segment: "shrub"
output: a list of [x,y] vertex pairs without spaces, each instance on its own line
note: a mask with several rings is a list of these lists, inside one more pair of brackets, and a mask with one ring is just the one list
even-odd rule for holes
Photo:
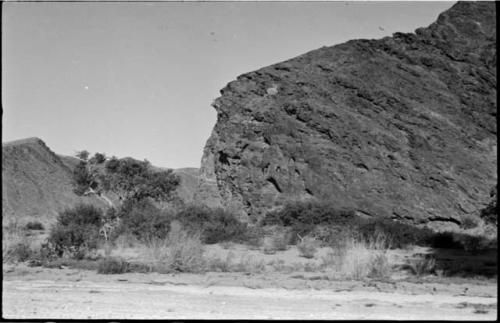
[[264,236],[264,232],[263,228],[257,225],[248,225],[245,233],[241,240],[243,240],[240,242],[242,242],[249,246],[257,248],[262,244],[262,241]]
[[391,267],[388,261],[388,260],[387,256],[385,252],[376,252],[372,260],[371,265],[371,271],[369,275],[370,277],[379,278],[388,278],[390,275],[391,271]]
[[117,216],[120,218],[120,226],[115,233],[115,237],[125,234],[133,235],[136,239],[143,242],[154,238],[163,239],[166,237],[170,227],[171,217],[170,215],[166,214],[156,207],[151,201],[145,199],[140,201],[132,200],[127,200],[120,209]]
[[263,253],[268,255],[275,254],[277,250],[272,237],[266,237],[262,240],[262,244],[261,249]]
[[97,273],[102,274],[120,274],[124,273],[128,271],[128,263],[121,258],[113,257],[106,257],[99,262],[97,270]]
[[413,274],[419,277],[428,274],[432,274],[436,272],[436,262],[434,258],[430,257],[426,257],[422,258],[419,258],[415,260],[412,261],[407,268],[409,268]]
[[225,241],[233,241],[238,242],[245,241],[246,237],[246,225],[240,221],[230,213],[220,208],[212,209],[203,206],[189,205],[176,214],[175,219],[179,221],[189,232],[200,232],[202,241],[208,244],[212,244]]
[[434,248],[451,249],[462,249],[463,245],[455,238],[459,236],[451,232],[440,232],[433,235],[429,238],[429,242],[430,246]]
[[101,210],[91,205],[79,204],[75,208],[65,210],[59,214],[56,225],[51,229],[48,241],[53,245],[58,256],[62,256],[64,253],[68,253],[71,257],[81,258],[87,250],[97,249],[99,237],[99,231],[103,214]]
[[136,236],[130,233],[125,233],[118,235],[114,240],[114,245],[119,248],[130,248],[136,246],[139,242],[136,237]]
[[218,257],[209,258],[207,261],[207,269],[208,271],[217,272],[229,272],[232,270],[232,266],[233,266],[232,260],[234,257],[234,253],[230,252],[228,252],[225,259]]
[[403,248],[409,245],[427,245],[429,238],[433,234],[431,230],[423,228],[419,228],[414,226],[386,219],[376,218],[358,222],[357,228],[361,239],[368,242],[374,237],[381,234],[386,235],[386,242],[391,242],[391,248]]
[[44,228],[43,224],[38,221],[33,221],[35,222],[29,222],[25,225],[25,229],[28,230],[44,230]]
[[31,243],[26,237],[15,242],[7,243],[3,242],[3,262],[23,262],[28,260],[35,254],[31,247]]
[[313,258],[317,251],[317,242],[313,237],[307,236],[303,238],[301,238],[300,244],[296,244],[299,251],[300,256],[310,259],[311,258]]
[[280,225],[294,228],[295,232],[301,235],[307,235],[313,230],[316,225],[324,224],[325,225],[334,225],[346,226],[357,219],[353,211],[334,207],[331,203],[314,201],[300,201],[286,204],[282,209],[272,211],[267,213],[261,222],[261,225]]
[[272,254],[278,251],[284,251],[288,249],[288,245],[290,244],[292,232],[288,229],[283,227],[277,226],[270,226],[262,228],[261,235],[264,236],[262,242],[262,247],[264,252],[268,254]]

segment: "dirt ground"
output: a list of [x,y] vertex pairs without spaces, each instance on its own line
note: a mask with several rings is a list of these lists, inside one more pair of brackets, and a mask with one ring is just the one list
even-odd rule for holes
[[400,281],[377,282],[369,281],[336,281],[326,280],[312,273],[295,274],[271,273],[252,274],[248,273],[167,274],[147,273],[131,273],[116,275],[100,275],[92,271],[72,269],[52,269],[18,265],[3,267],[2,313],[4,319],[310,319],[381,319],[416,320],[495,320],[497,316],[497,281],[469,281],[429,283]]

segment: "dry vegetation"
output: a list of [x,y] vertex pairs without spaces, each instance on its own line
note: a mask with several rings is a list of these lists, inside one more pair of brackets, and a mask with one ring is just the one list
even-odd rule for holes
[[[350,215],[341,214],[340,226],[326,225],[331,219],[312,225],[305,225],[298,219],[292,219],[288,225],[278,224],[276,219],[290,218],[292,212],[273,215],[275,223],[268,224],[264,221],[253,226],[241,223],[223,210],[214,211],[190,205],[177,214],[161,214],[148,203],[129,208],[133,215],[141,214],[143,233],[125,226],[119,228],[111,241],[107,242],[95,233],[103,215],[98,209],[81,206],[61,213],[58,224],[49,229],[41,230],[37,224],[21,225],[14,222],[3,228],[3,263],[28,261],[30,265],[52,267],[67,266],[94,270],[102,274],[117,274],[127,272],[155,272],[162,273],[185,272],[194,273],[211,272],[240,272],[251,273],[274,272],[285,273],[310,272],[321,273],[325,279],[338,280],[388,279],[396,273],[404,273],[417,278],[428,276],[479,276],[496,277],[496,259],[485,258],[483,262],[489,269],[464,262],[460,265],[447,263],[440,260],[442,250],[459,250],[448,247],[460,246],[461,252],[480,254],[489,248],[497,232],[479,219],[460,232],[435,234],[429,241],[428,232],[416,228],[412,231],[404,225],[382,222],[361,222]],[[427,253],[416,252],[423,249],[421,241],[427,242]],[[39,239],[43,232],[49,237],[45,241]],[[449,249],[434,249],[435,245]],[[330,216],[334,218],[339,214],[334,212]],[[72,235],[72,231],[78,231],[79,235]]]

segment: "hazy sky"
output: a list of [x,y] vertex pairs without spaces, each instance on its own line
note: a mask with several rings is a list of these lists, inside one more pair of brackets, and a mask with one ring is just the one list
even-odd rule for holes
[[3,142],[34,136],[41,138],[56,153],[70,155],[81,149],[123,157],[127,156],[150,160],[154,165],[168,167],[199,167],[203,148],[216,120],[216,112],[209,104],[219,95],[219,90],[239,75],[301,54],[320,47],[333,45],[355,38],[381,38],[397,31],[412,32],[417,28],[431,24],[442,11],[452,6],[453,2],[239,2],[112,3],[7,3],[3,2],[2,19],[2,70]]

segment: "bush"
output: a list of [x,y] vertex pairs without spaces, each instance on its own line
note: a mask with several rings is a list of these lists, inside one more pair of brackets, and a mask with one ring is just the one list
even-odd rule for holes
[[261,248],[263,253],[268,255],[275,254],[277,250],[276,246],[274,242],[273,237],[266,237],[262,240],[262,244]]
[[241,242],[246,240],[246,225],[240,221],[230,213],[220,208],[212,209],[202,206],[189,205],[176,214],[175,219],[179,221],[189,232],[200,232],[202,241],[208,244],[212,244],[225,241]]
[[313,258],[317,251],[317,241],[312,237],[307,236],[303,238],[302,237],[300,243],[296,244],[299,251],[300,256],[310,259],[311,258]]
[[3,262],[23,262],[29,260],[35,254],[31,247],[31,243],[26,239],[17,242],[3,247]]
[[436,271],[436,261],[434,258],[430,257],[426,257],[422,258],[419,258],[410,262],[409,266],[408,267],[413,274],[419,277],[425,275],[430,274],[434,274]]
[[101,210],[91,205],[79,204],[75,208],[65,210],[59,214],[56,225],[51,229],[48,241],[53,245],[58,256],[62,256],[66,252],[70,257],[82,258],[87,250],[97,249],[99,238],[99,231],[103,214]]
[[264,231],[262,227],[255,225],[250,225],[249,227],[248,225],[244,235],[241,239],[246,245],[257,248],[261,245],[263,237],[264,237]]
[[463,249],[463,246],[458,239],[457,240],[458,235],[451,232],[438,232],[440,233],[436,233],[430,237],[428,241],[431,247],[435,248],[450,249]]
[[318,225],[334,225],[347,226],[357,219],[353,211],[334,207],[331,203],[325,202],[309,201],[301,202],[292,202],[287,204],[281,209],[269,212],[265,216],[261,222],[261,225],[279,225],[293,228],[294,232],[304,236],[308,234]]
[[387,253],[379,251],[375,253],[371,263],[371,271],[369,275],[370,277],[377,278],[388,278],[390,275],[391,271],[391,267],[388,261],[388,259],[386,254]]
[[149,239],[157,238],[158,239],[163,239],[166,237],[170,227],[171,217],[170,215],[166,214],[156,207],[151,201],[145,199],[140,201],[132,200],[127,200],[120,209],[117,216],[120,218],[120,227],[115,232],[114,237],[125,234],[133,235],[136,239],[143,242]]
[[124,273],[128,271],[128,263],[121,258],[113,257],[106,257],[99,262],[97,270],[97,273],[102,274],[120,274]]
[[260,236],[265,236],[262,240],[261,250],[266,254],[273,254],[277,251],[283,251],[287,250],[291,240],[291,236],[292,232],[285,228],[278,226],[271,226],[267,227],[261,228]]
[[361,239],[368,242],[371,238],[381,234],[385,235],[388,240],[390,240],[392,248],[404,248],[409,245],[428,245],[428,240],[434,234],[430,229],[420,228],[410,225],[386,219],[376,218],[358,222],[357,229]]
[[25,229],[28,230],[44,230],[44,228],[43,224],[38,221],[33,221],[35,222],[29,222],[25,225]]

